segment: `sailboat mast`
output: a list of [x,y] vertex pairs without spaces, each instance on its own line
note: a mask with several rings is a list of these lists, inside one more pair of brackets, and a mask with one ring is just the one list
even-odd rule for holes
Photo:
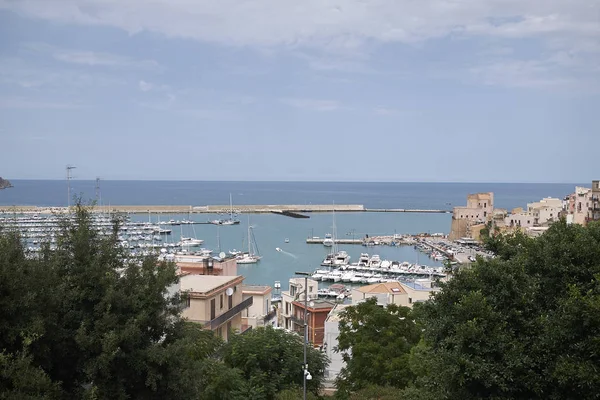
[[251,249],[251,234],[250,219],[248,215],[248,253],[251,257],[252,254]]
[[233,221],[233,214],[232,199],[232,195],[230,192],[230,220]]

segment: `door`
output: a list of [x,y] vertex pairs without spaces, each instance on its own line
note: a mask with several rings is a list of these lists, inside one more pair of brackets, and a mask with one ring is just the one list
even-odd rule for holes
[[232,307],[232,305],[233,295],[229,296],[228,297],[228,308],[231,309]]
[[210,318],[211,320],[215,319],[216,299],[212,299],[210,303]]

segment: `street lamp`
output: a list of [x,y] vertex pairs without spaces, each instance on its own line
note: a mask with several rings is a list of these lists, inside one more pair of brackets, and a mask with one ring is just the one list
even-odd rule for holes
[[307,272],[300,272],[296,271],[295,274],[297,275],[304,276],[305,281],[304,288],[304,293],[305,297],[304,302],[304,332],[303,355],[303,399],[306,400],[307,396],[307,380],[311,380],[312,377],[308,370],[307,359],[307,352],[308,330],[307,320],[308,310],[308,276],[312,276],[312,274]]

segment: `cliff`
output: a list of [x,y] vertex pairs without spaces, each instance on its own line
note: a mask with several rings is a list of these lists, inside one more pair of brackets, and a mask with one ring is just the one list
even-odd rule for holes
[[11,182],[0,177],[0,189],[3,189],[12,187],[14,186],[10,183]]

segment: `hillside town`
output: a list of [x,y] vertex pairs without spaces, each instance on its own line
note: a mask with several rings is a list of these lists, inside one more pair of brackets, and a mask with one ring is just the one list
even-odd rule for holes
[[480,241],[482,230],[490,226],[497,232],[508,232],[519,230],[531,236],[538,236],[544,232],[555,222],[564,217],[568,224],[577,224],[585,226],[589,221],[600,220],[600,181],[594,179],[590,188],[576,186],[574,192],[562,199],[550,197],[544,198],[536,202],[528,203],[525,208],[519,207],[509,211],[505,209],[494,207],[494,193],[489,192],[485,193],[468,194],[466,206],[454,207],[449,238],[451,240],[467,239]]

